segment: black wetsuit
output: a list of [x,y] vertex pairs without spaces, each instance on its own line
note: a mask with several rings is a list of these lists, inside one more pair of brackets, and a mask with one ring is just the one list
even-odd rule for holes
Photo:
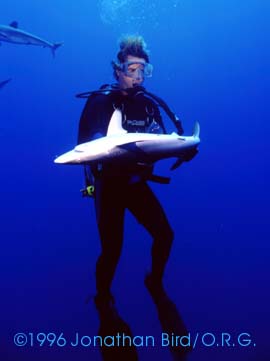
[[[143,167],[134,165],[130,167],[117,166],[113,163],[104,165],[100,168],[94,167],[93,172],[95,176],[95,204],[96,214],[101,243],[101,254],[98,259],[96,267],[96,283],[98,294],[106,295],[110,292],[110,288],[122,249],[123,239],[124,213],[127,208],[153,237],[152,256],[152,273],[158,280],[162,278],[173,240],[173,232],[162,207],[143,176]],[[82,113],[79,129],[78,143],[86,142],[98,136],[106,136],[109,121],[115,108],[121,109],[123,116],[122,126],[130,132],[145,132],[149,126],[154,121],[165,131],[158,107],[153,101],[142,94],[131,96],[123,95],[119,92],[112,92],[106,95],[102,94],[94,95],[89,98]]]

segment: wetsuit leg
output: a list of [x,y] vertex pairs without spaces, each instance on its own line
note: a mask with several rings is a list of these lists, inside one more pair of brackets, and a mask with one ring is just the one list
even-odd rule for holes
[[121,253],[123,241],[123,234],[124,212],[125,210],[123,193],[125,188],[118,180],[100,179],[95,182],[95,204],[97,221],[101,244],[101,253],[97,261],[96,268],[96,286],[98,294],[106,296],[106,295],[110,294],[110,288]]
[[153,238],[152,253],[152,269],[151,273],[156,280],[161,281],[163,276],[165,267],[169,256],[174,236],[173,231],[169,223],[165,213],[159,201],[149,186],[146,182],[139,182],[129,186],[127,201],[127,207],[136,218],[146,229],[150,233]]

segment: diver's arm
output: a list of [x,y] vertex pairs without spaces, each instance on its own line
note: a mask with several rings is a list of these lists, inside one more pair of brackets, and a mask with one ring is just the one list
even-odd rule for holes
[[[77,143],[79,144],[83,143],[100,138],[104,135],[102,131],[102,126],[104,129],[104,118],[106,121],[106,115],[104,111],[104,98],[98,96],[96,97],[88,98],[82,113],[79,124],[78,138]],[[94,177],[93,172],[90,165],[84,165],[84,170],[85,188],[81,190],[83,197],[94,196]]]
[[105,135],[106,125],[108,121],[109,116],[108,111],[106,105],[106,96],[102,95],[98,95],[93,98],[89,98],[84,108],[80,119],[77,144],[85,143],[91,140],[100,137],[97,135],[103,136]]
[[89,119],[91,119],[92,108],[91,107],[91,100],[92,99],[88,98],[80,118],[78,135],[77,144],[80,144],[88,141],[89,140],[90,130],[90,123]]

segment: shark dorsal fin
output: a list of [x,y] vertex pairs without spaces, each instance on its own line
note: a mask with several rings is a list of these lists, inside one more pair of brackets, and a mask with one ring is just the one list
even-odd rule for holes
[[116,135],[119,134],[124,134],[128,132],[122,127],[122,114],[120,110],[119,109],[115,109],[110,120],[106,136]]
[[10,23],[9,26],[16,28],[18,28],[18,22],[16,21],[14,21]]

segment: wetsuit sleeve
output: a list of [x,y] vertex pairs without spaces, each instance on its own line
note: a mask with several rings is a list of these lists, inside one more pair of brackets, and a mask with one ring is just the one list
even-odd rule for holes
[[103,95],[96,95],[88,99],[81,115],[79,126],[77,144],[80,144],[102,136],[105,136],[110,118],[113,111],[113,106],[108,101],[107,96],[102,94]]

